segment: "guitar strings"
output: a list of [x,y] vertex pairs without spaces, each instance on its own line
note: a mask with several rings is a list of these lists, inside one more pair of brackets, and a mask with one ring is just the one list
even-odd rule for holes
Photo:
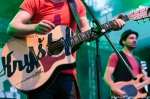
[[[127,92],[131,94],[134,93],[135,90],[131,87],[125,90],[125,92]],[[132,95],[131,97],[133,97]],[[128,96],[128,95],[127,94],[127,96]],[[130,96],[129,95],[129,97],[130,97]]]
[[59,42],[55,42],[51,44],[48,44],[48,49],[50,50],[54,50],[64,46],[64,42],[62,41],[57,41]]
[[[69,39],[66,39],[62,41],[58,41],[51,44],[52,43],[48,44],[48,47],[53,50],[57,48],[63,47],[65,42],[66,46],[67,45],[66,47],[70,46],[72,44]],[[70,39],[71,39],[71,38],[70,37]]]
[[[86,30],[84,36],[82,35],[84,34],[80,34],[73,37],[71,37],[62,41],[58,41],[51,44],[48,44],[48,49],[51,50],[55,50],[56,49],[64,46],[64,42],[66,44],[65,47],[67,47],[71,45],[73,46],[77,44],[78,42],[79,44],[80,39],[83,40],[83,38],[85,38],[86,35],[86,38],[90,36],[89,33],[90,32],[91,32],[89,29],[87,32]],[[75,38],[75,37],[79,39],[79,41],[73,39]],[[74,42],[74,43],[70,41],[71,38]],[[83,36],[84,37],[82,37],[82,36]],[[72,43],[73,43],[73,44],[72,45]],[[81,37],[81,38],[80,38],[80,37]]]
[[55,42],[55,43],[48,45],[48,48],[52,50],[54,50],[63,46],[64,45],[60,42]]
[[[79,43],[80,39],[82,40],[86,38],[89,37],[89,34],[87,33],[92,32],[89,30],[85,32],[84,36],[83,34],[81,35],[81,34],[74,36],[74,38],[73,37],[71,37],[62,41],[57,41],[58,42],[51,43],[47,45],[48,46],[48,51],[51,51],[63,47],[65,43],[65,47],[67,47],[71,45],[71,47],[77,44],[77,43]],[[74,40],[75,37],[79,39],[79,41],[76,40]],[[71,38],[73,40],[73,42],[70,41]],[[79,36],[81,36],[79,37]],[[82,37],[83,36],[83,37]],[[81,37],[81,38],[80,37]]]

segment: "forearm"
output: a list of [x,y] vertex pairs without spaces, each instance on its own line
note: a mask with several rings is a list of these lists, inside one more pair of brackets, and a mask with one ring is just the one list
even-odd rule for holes
[[144,69],[142,69],[142,72],[144,76],[141,78],[145,81],[149,79],[149,78],[146,73]]
[[143,81],[145,81],[149,79],[147,76],[145,76],[141,79],[143,79]]
[[24,24],[17,22],[19,23],[15,22],[12,22],[14,23],[10,23],[8,27],[7,32],[10,36],[17,37],[24,37],[31,34],[36,32],[35,29],[36,24]]
[[115,85],[115,84],[111,77],[112,76],[105,75],[104,78],[104,80],[106,83],[110,88],[111,90]]

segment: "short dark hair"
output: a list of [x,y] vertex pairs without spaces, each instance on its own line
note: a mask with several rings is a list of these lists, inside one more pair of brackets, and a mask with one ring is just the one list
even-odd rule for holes
[[121,34],[121,37],[119,43],[122,47],[123,45],[122,40],[124,40],[131,34],[135,34],[137,37],[138,39],[138,33],[134,31],[133,31],[130,29],[125,31]]

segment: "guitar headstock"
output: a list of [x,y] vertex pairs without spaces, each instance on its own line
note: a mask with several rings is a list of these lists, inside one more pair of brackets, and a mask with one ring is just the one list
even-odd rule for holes
[[143,19],[143,20],[144,22],[145,20],[144,21],[145,18],[149,18],[150,16],[150,8],[148,7],[141,7],[136,10],[128,14],[128,17],[131,19],[136,21],[139,20]]

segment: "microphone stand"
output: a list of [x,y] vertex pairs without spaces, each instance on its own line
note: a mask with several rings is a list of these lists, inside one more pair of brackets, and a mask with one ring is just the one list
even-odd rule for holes
[[[106,30],[104,29],[102,29],[100,22],[95,17],[91,11],[88,7],[86,3],[82,0],[82,2],[92,17],[93,19],[93,24],[94,22],[97,26],[97,28],[95,28],[99,31],[96,31],[92,29],[92,32],[95,32],[99,34],[97,35],[101,35],[99,37],[103,35],[104,35],[114,50],[118,56],[125,65],[126,67],[129,71],[129,72],[134,80],[135,78],[136,80],[136,77],[129,66],[128,65],[118,51],[114,45],[106,34]],[[99,48],[99,40],[97,36],[96,41],[96,53],[97,51],[96,60],[96,64],[97,74],[97,78],[98,92],[98,99],[101,99],[101,66],[100,55],[99,51],[100,53]]]
[[[96,66],[97,74],[97,78],[98,92],[98,99],[101,99],[101,91],[100,93],[101,89],[101,64],[100,57],[99,44],[100,40],[99,42],[99,38],[96,38],[96,55],[97,53],[96,58]],[[88,7],[84,1],[82,1],[86,8],[89,12],[93,19],[93,23],[96,23],[99,27],[100,29],[101,27],[100,22],[95,18],[93,14]]]

